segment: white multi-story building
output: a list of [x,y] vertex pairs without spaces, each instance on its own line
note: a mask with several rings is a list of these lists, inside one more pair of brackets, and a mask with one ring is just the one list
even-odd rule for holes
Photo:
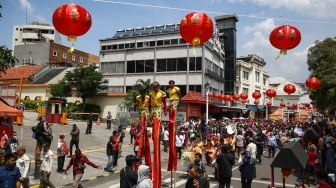
[[43,24],[32,24],[28,25],[13,25],[12,49],[15,50],[14,46],[28,44],[33,44],[41,42],[53,42],[59,44],[61,44],[61,40],[60,35],[55,29],[54,27],[49,25]]
[[237,71],[236,76],[237,77],[236,82],[236,93],[247,93],[249,98],[248,97],[247,104],[254,104],[254,100],[252,96],[252,92],[258,91],[261,93],[261,97],[259,100],[259,104],[265,104],[266,96],[266,90],[269,89],[269,77],[268,73],[264,70],[266,63],[264,59],[254,54],[249,54],[249,55],[245,57],[241,57],[237,58],[236,71]]
[[100,67],[105,79],[109,80],[109,88],[108,92],[126,92],[140,79],[145,80],[158,81],[166,90],[169,80],[174,80],[176,85],[178,85],[181,89],[182,96],[186,94],[189,90],[205,93],[204,87],[206,83],[209,83],[212,91],[220,93],[224,92],[224,53],[220,45],[215,45],[220,41],[216,41],[218,37],[213,37],[204,45],[196,46],[192,46],[186,43],[181,37],[179,31],[179,24],[169,24],[138,28],[118,30],[113,37],[100,40]]

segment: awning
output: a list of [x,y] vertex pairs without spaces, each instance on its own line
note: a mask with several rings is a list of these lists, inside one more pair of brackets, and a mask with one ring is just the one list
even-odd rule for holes
[[[193,91],[189,91],[186,95],[181,98],[181,102],[184,103],[191,103],[202,104],[206,104],[206,100],[203,95],[199,92]],[[210,104],[210,101],[208,101],[208,104]]]
[[246,105],[246,108],[250,110],[255,112],[259,109],[260,111],[260,109],[264,109],[265,107],[265,105]]
[[20,110],[18,110],[13,107],[9,106],[1,97],[0,99],[0,117],[10,117],[23,116],[23,112]]

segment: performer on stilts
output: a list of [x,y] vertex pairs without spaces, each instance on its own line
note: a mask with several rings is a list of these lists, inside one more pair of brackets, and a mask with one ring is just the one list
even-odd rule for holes
[[178,108],[180,96],[180,88],[176,86],[175,85],[175,81],[171,80],[169,82],[169,87],[166,92],[169,97],[169,121],[168,125],[169,133],[169,155],[167,171],[171,171],[171,180],[173,177],[173,171],[175,172],[174,175],[174,180],[175,181],[171,181],[171,187],[173,187],[173,182],[174,182],[174,186],[175,188],[176,179],[177,159],[177,154],[175,142],[176,142],[176,115]]
[[153,120],[152,135],[154,147],[154,155],[152,171],[153,183],[153,188],[161,188],[161,167],[160,146],[160,132],[162,116],[162,110],[166,116],[167,112],[166,97],[166,93],[160,89],[160,84],[156,81],[151,84],[151,90],[149,94],[150,97],[149,100],[150,115],[151,115]]
[[[149,112],[148,108],[149,106],[149,95],[147,95],[147,92],[145,88],[140,91],[140,95],[137,96],[135,101],[135,105],[137,106],[139,113],[139,123],[140,127],[138,127],[138,130],[136,136],[137,141],[139,144],[138,146],[137,157],[141,158],[145,157],[145,164],[150,167],[153,165],[151,163],[150,148],[149,139],[147,129],[147,123]],[[149,177],[151,177],[151,168],[150,168]]]

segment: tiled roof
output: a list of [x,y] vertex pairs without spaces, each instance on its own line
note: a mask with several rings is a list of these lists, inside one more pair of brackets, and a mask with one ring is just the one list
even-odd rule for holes
[[2,73],[0,73],[0,80],[10,80],[14,79],[27,78],[34,74],[44,67],[46,65],[32,65],[30,66],[20,66],[11,68],[7,70],[6,69],[6,74]]
[[47,71],[41,76],[40,76],[36,79],[34,79],[32,83],[35,84],[42,84],[46,83],[52,79],[56,76],[58,75],[66,69],[67,68],[64,67],[60,68],[52,68]]
[[203,95],[199,92],[193,91],[189,91],[186,95],[181,98],[181,101],[184,103],[196,103],[200,104],[198,103],[205,104],[206,102],[206,100]]

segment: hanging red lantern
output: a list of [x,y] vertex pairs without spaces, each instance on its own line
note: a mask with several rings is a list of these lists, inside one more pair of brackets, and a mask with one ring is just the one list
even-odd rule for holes
[[215,100],[216,99],[220,99],[220,94],[216,93],[214,95]]
[[295,92],[296,90],[295,86],[292,84],[286,84],[283,89],[283,90],[289,95]]
[[306,82],[306,86],[310,89],[315,90],[319,88],[320,86],[320,79],[319,79],[315,77],[311,77],[307,79]]
[[276,96],[276,91],[273,89],[267,89],[266,92],[266,96],[270,98],[274,98],[272,97]]
[[241,99],[246,100],[248,97],[249,96],[245,93],[241,93],[240,96]]
[[213,97],[213,93],[208,93],[208,97],[212,98]]
[[252,93],[252,97],[255,99],[259,99],[261,97],[261,93],[258,91],[256,91]]
[[184,41],[193,45],[194,46],[201,45],[206,42],[210,39],[213,33],[214,26],[212,21],[210,17],[206,14],[201,12],[193,12],[188,14],[181,20],[180,25],[180,34]]
[[286,107],[286,104],[283,102],[281,102],[280,105],[281,108]]
[[225,94],[221,94],[220,96],[220,100],[224,100],[225,102],[226,96]]
[[71,4],[66,4],[59,7],[54,11],[52,19],[53,24],[56,30],[62,34],[67,36],[68,37],[68,41],[76,41],[77,37],[85,34],[90,28],[92,24],[92,21],[90,13],[84,8],[81,6],[74,3],[69,3]]
[[272,107],[272,102],[269,101],[269,103],[268,101],[266,105],[270,107],[271,105]]
[[312,107],[311,106],[311,104],[307,103],[305,103],[305,107],[308,108]]
[[292,103],[292,108],[297,109],[298,108],[298,104],[294,103],[293,105]]
[[275,48],[280,49],[280,54],[284,54],[283,55],[287,54],[287,50],[295,48],[300,42],[301,40],[301,34],[299,30],[295,27],[290,25],[281,25],[283,26],[276,27],[270,34],[269,38],[270,42]]
[[240,97],[239,94],[235,94],[232,96],[233,100],[239,100]]
[[288,168],[281,168],[281,171],[284,178],[286,178],[290,175],[292,174],[292,169]]

